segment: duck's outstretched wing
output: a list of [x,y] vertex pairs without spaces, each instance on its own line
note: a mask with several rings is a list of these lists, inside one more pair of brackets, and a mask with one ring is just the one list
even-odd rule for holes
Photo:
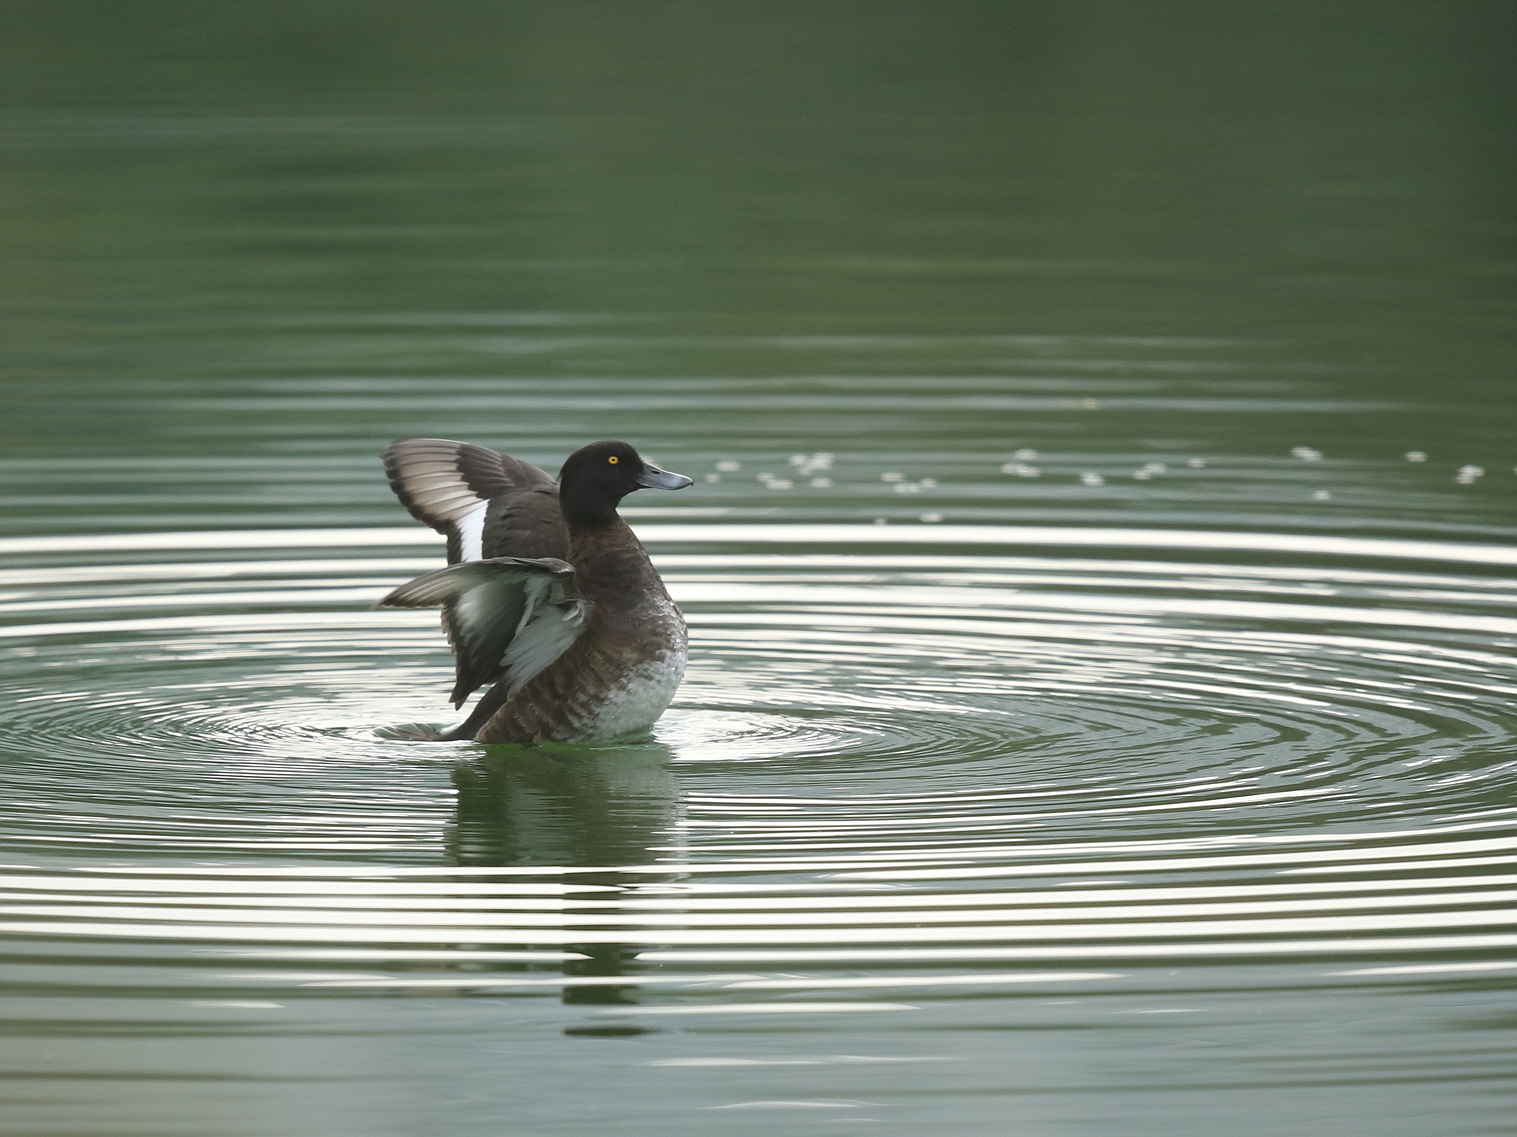
[[446,536],[449,564],[482,559],[486,554],[537,557],[563,554],[567,542],[558,508],[556,483],[546,472],[526,462],[477,445],[445,439],[415,438],[393,443],[382,456],[391,487],[413,517]]
[[579,594],[572,566],[554,558],[494,558],[456,564],[403,584],[380,601],[378,607],[418,608],[444,606],[451,612],[447,627],[456,659],[457,681],[451,697],[456,709],[481,685],[504,679],[510,694],[561,656],[585,630],[589,605]]

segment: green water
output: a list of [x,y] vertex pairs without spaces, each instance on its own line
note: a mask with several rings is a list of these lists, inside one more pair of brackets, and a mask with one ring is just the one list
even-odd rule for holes
[[[0,12],[0,691],[0,813],[0,1130],[34,1135],[878,1133],[1471,1135],[1511,1132],[1517,987],[1517,702],[1517,213],[1517,12],[1500,3],[602,4],[20,3]],[[393,501],[376,456],[395,437],[465,437],[555,469],[583,441],[621,436],[697,485],[627,506],[693,630],[688,680],[649,741],[553,754],[389,742],[378,727],[448,718],[446,648],[430,614],[370,611],[388,587],[440,563],[439,543]]]

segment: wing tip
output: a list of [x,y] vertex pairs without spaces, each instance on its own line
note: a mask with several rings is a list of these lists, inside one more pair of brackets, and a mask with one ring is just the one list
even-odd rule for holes
[[[490,477],[489,462],[466,457],[478,451],[499,462],[501,456],[472,444],[441,438],[414,438],[395,441],[381,455],[389,486],[413,518],[453,540],[457,537],[458,523],[463,517],[505,487],[500,476]],[[435,484],[439,476],[446,478],[445,484]]]

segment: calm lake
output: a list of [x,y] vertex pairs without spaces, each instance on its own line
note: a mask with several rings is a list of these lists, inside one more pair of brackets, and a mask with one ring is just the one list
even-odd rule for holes
[[[761,3],[158,3],[9,2],[0,26],[0,1130],[15,1137],[849,1135],[1507,1137],[1517,1110],[1517,7],[1494,3]],[[650,739],[590,748],[405,743],[379,733],[402,722],[450,723],[451,660],[434,613],[372,610],[389,588],[443,563],[442,542],[394,501],[377,455],[405,436],[471,439],[556,470],[585,441],[622,437],[696,486],[626,504],[692,629],[689,675]]]

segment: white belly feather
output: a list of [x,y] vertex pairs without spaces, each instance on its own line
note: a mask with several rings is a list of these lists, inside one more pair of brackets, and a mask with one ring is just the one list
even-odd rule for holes
[[645,661],[627,670],[605,696],[591,717],[580,725],[581,738],[586,741],[605,740],[645,730],[651,726],[669,705],[684,674],[687,652],[682,645],[678,650]]

